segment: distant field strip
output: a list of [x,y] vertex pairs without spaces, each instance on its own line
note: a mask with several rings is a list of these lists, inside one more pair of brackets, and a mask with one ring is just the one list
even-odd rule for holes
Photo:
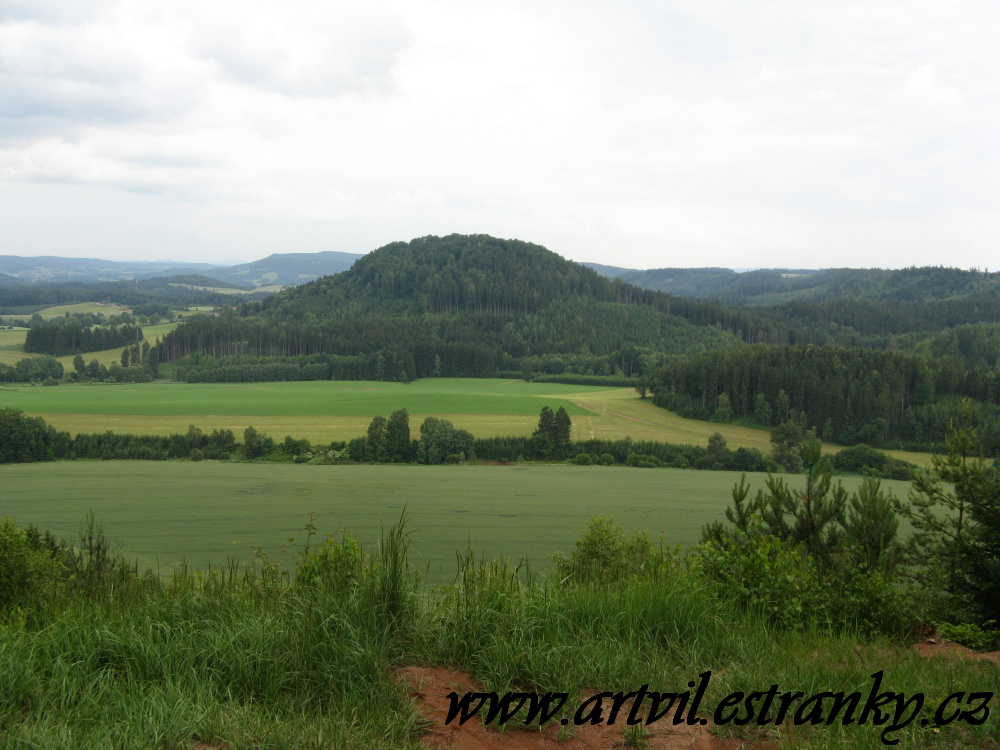
[[[425,416],[444,417],[477,436],[528,435],[536,428],[541,406],[564,407],[574,421],[598,415],[569,400],[600,388],[501,380],[465,379],[426,379],[407,385],[386,382],[332,381],[285,383],[225,384],[160,383],[136,385],[84,384],[42,389],[36,386],[8,386],[0,389],[0,403],[42,417],[56,428],[74,433],[112,431],[159,434],[185,431],[193,423],[204,430],[229,428],[240,434],[249,424],[279,439],[288,435],[322,444],[364,435],[371,417],[407,407],[411,415],[411,430],[415,437]],[[618,435],[615,425],[604,425],[601,432],[610,438]]]
[[455,379],[451,380],[426,380],[407,385],[389,382],[343,381],[321,381],[278,383],[203,384],[163,383],[128,385],[85,384],[43,389],[35,387],[7,387],[2,395],[8,404],[32,413],[59,413],[156,416],[183,415],[299,416],[369,416],[388,413],[403,408],[430,414],[480,414],[535,415],[546,402],[555,409],[563,405],[572,416],[588,413],[584,408],[573,403],[566,397],[585,390],[578,386],[524,383],[519,381]]
[[[214,384],[159,383],[135,385],[81,384],[45,388],[14,384],[0,388],[0,406],[11,406],[42,417],[56,428],[74,433],[113,431],[148,434],[184,432],[192,423],[204,430],[230,429],[238,433],[251,425],[279,439],[287,435],[321,444],[363,436],[372,417],[406,407],[411,414],[411,431],[416,437],[420,424],[426,416],[444,417],[479,437],[532,434],[542,406],[565,407],[573,422],[572,438],[632,439],[705,445],[712,434],[719,431],[732,449],[744,447],[770,452],[769,433],[765,430],[687,419],[653,405],[651,399],[640,400],[633,390],[491,379],[422,379],[410,384],[368,381],[323,381],[280,383]],[[929,454],[889,451],[892,455],[922,466],[929,462]],[[826,445],[825,452],[836,452],[840,446]]]
[[[184,558],[196,566],[224,565],[230,556],[248,562],[257,546],[287,564],[304,540],[303,528],[312,512],[322,533],[346,529],[367,544],[377,541],[381,527],[391,525],[406,509],[413,548],[412,558],[434,583],[449,580],[455,573],[455,554],[470,546],[478,554],[528,559],[535,570],[548,565],[555,551],[569,552],[589,517],[610,513],[626,529],[645,529],[668,545],[697,543],[703,524],[722,518],[739,473],[666,469],[628,469],[623,467],[525,466],[330,466],[127,461],[65,461],[56,463],[0,466],[0,511],[23,524],[33,523],[66,538],[74,538],[91,507],[123,554],[165,571]],[[907,483],[885,482],[899,496],[905,496]],[[763,486],[766,475],[747,475],[754,488]],[[788,478],[795,487],[804,483],[803,475]],[[856,487],[860,479],[844,479],[845,486]]]
[[[766,453],[770,450],[769,435],[766,431],[743,427],[686,419],[664,409],[654,406],[651,399],[640,399],[634,391],[629,389],[610,389],[601,392],[577,395],[572,398],[573,403],[590,410],[600,412],[602,417],[613,419],[620,424],[631,424],[630,435],[636,439],[646,439],[677,443],[705,445],[709,437],[716,432],[723,434],[730,448],[746,447],[757,448]],[[581,430],[589,429],[587,425],[581,423],[574,438],[602,437],[598,434],[590,435],[582,434]]]
[[26,339],[27,329],[17,329],[13,330],[0,330],[0,363],[8,365],[13,365],[18,361],[27,357],[39,356],[41,355],[27,354],[23,352],[23,346]]
[[[0,331],[0,363],[11,365],[22,359],[33,357],[44,356],[36,353],[24,353],[23,348],[27,333],[27,328],[10,331]],[[96,359],[102,364],[107,365],[120,362],[123,347],[113,349],[82,353],[86,363]],[[143,337],[151,345],[155,343],[156,336],[162,336],[177,327],[178,323],[167,323],[153,326],[143,326]],[[72,371],[74,355],[65,355],[57,358],[67,371]]]

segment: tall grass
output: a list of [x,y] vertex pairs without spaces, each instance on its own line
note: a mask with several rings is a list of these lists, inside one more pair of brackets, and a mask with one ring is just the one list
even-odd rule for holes
[[[714,674],[702,708],[710,710],[730,691],[766,690],[771,684],[805,692],[868,689],[873,670],[885,669],[888,688],[940,699],[957,690],[1000,692],[1000,671],[994,666],[922,660],[886,640],[870,640],[860,633],[779,630],[717,596],[675,560],[665,558],[641,575],[624,576],[609,584],[570,578],[547,581],[512,561],[479,559],[470,551],[460,556],[453,584],[425,590],[408,562],[405,524],[392,526],[370,550],[346,536],[314,544],[311,532],[293,573],[283,573],[263,555],[251,572],[234,565],[202,571],[181,567],[167,580],[141,574],[113,556],[99,531],[91,527],[73,553],[58,596],[0,614],[0,748],[190,748],[197,742],[225,748],[415,748],[422,725],[393,673],[406,663],[442,664],[466,669],[493,690],[563,691],[584,696],[598,690],[631,691],[646,683],[655,691],[681,691],[704,670]],[[721,728],[727,735],[780,737],[786,747],[882,747],[878,727],[747,727]],[[995,720],[980,727],[910,727],[899,734],[902,746],[988,746],[999,738]]]

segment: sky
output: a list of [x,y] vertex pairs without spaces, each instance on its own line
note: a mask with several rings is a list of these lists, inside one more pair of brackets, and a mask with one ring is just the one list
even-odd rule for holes
[[830,2],[826,0],[281,0],[0,0],[0,254],[240,263],[283,252],[368,252],[387,243],[433,234],[482,233],[534,242],[573,260],[627,267],[897,267],[937,265],[998,270],[1000,224],[1000,4],[989,0]]

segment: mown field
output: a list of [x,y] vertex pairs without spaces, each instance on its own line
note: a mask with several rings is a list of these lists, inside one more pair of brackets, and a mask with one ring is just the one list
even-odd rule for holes
[[[554,551],[570,552],[587,520],[598,514],[611,514],[624,528],[646,530],[669,546],[696,544],[703,524],[722,518],[739,473],[565,465],[469,466],[227,464],[223,462],[68,461],[64,462],[0,466],[0,514],[53,531],[59,537],[74,538],[89,509],[93,510],[124,555],[165,571],[185,557],[192,565],[225,564],[229,556],[249,561],[258,546],[287,563],[299,548],[311,513],[321,532],[345,529],[368,544],[378,540],[380,529],[397,521],[405,509],[410,519],[412,558],[435,581],[445,581],[454,573],[455,553],[471,546],[477,553],[492,557],[527,558],[536,570],[548,564]],[[884,482],[899,496],[905,496],[907,482]],[[754,487],[763,486],[766,475],[747,475]],[[860,480],[845,477],[844,486],[854,488]],[[804,476],[791,476],[792,485],[804,484]]]
[[[42,356],[35,353],[24,353],[23,348],[27,333],[27,329],[16,329],[11,331],[0,331],[0,363],[11,365],[24,358]],[[88,362],[95,359],[106,366],[120,361],[123,347],[118,348],[84,353],[84,359]],[[165,323],[157,325],[142,327],[144,339],[154,344],[157,335],[161,336],[177,327],[177,323]],[[68,370],[72,370],[74,355],[68,355],[56,358]],[[115,309],[113,308],[102,308],[106,311]]]
[[23,345],[26,337],[27,329],[15,329],[13,330],[0,330],[0,363],[11,365],[15,363],[26,356],[34,356],[32,355],[26,355],[22,350]]
[[130,312],[132,308],[118,305],[108,305],[97,302],[78,303],[52,306],[39,310],[38,315],[47,320],[65,316],[65,313],[93,315],[102,314],[106,316],[115,315],[125,312]]
[[[249,424],[281,440],[287,434],[322,444],[363,435],[372,416],[408,408],[414,434],[425,416],[443,417],[479,437],[530,434],[536,426],[540,407],[565,407],[573,421],[573,439],[624,438],[704,445],[713,432],[722,432],[730,448],[756,448],[767,454],[770,450],[768,431],[682,418],[639,398],[633,390],[491,379],[422,379],[410,384],[367,381],[326,381],[279,383],[217,384],[158,383],[135,385],[81,384],[42,389],[31,385],[7,386],[0,390],[1,403],[41,417],[58,428],[74,433],[111,430],[134,433],[163,434],[186,431],[191,423],[205,430],[226,428],[241,433]],[[890,450],[891,455],[925,466],[929,455]],[[146,335],[153,337],[158,326],[149,328]],[[840,449],[827,445],[827,453]]]

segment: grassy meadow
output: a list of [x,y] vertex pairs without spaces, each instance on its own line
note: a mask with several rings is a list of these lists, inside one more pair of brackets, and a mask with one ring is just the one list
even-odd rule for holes
[[[24,358],[44,356],[36,353],[24,353],[23,348],[28,329],[0,330],[0,363],[11,365]],[[120,362],[123,347],[112,349],[83,353],[83,357],[88,363],[94,359],[107,366],[111,364]],[[177,327],[178,323],[166,323],[150,326],[142,326],[144,338],[154,344],[156,336],[161,336]],[[67,355],[56,358],[68,372],[72,370],[74,355]],[[105,312],[113,308],[104,308]]]
[[85,302],[52,306],[39,310],[38,314],[44,319],[48,320],[65,316],[68,312],[71,316],[75,314],[94,315],[101,314],[109,316],[131,311],[131,307],[102,304],[98,302]]
[[[968,657],[926,658],[908,647],[905,628],[883,632],[848,615],[842,624],[816,620],[785,628],[712,587],[693,569],[649,553],[636,574],[599,582],[572,574],[548,582],[520,575],[510,563],[466,557],[452,566],[454,585],[421,590],[409,573],[409,565],[426,568],[430,533],[445,529],[446,501],[414,509],[405,535],[387,528],[381,545],[368,544],[365,557],[348,543],[318,548],[293,580],[264,565],[245,575],[227,566],[209,573],[182,567],[163,577],[143,577],[106,562],[105,545],[92,541],[66,564],[67,577],[38,566],[40,586],[14,600],[26,606],[0,615],[0,746],[70,750],[258,750],[262,748],[420,750],[428,728],[452,747],[558,748],[557,740],[579,737],[570,747],[723,747],[824,749],[886,747],[995,748],[999,738],[995,711],[988,721],[956,720],[961,709],[981,705],[981,695],[1000,693],[1000,669]],[[78,495],[113,495],[143,512],[130,516],[175,545],[225,524],[222,511],[232,505],[223,488],[209,481],[215,469],[192,464],[199,486],[173,480],[168,463],[154,483],[123,464],[97,462],[106,472],[93,486],[65,476],[63,487],[48,486],[64,513],[87,502]],[[432,691],[475,690],[473,678],[487,690],[565,691],[571,698],[540,739],[538,728],[494,724],[474,746],[441,725],[441,714],[418,710]],[[516,514],[497,518],[503,499],[487,494],[502,481],[493,469],[447,466],[417,478],[420,467],[301,467],[283,467],[326,477],[324,498],[352,481],[347,469],[383,469],[354,477],[369,499],[387,491],[387,479],[399,468],[426,497],[442,482],[460,486],[466,508],[473,502],[492,509],[493,534],[510,535]],[[611,699],[596,705],[587,697],[639,689],[679,692],[703,677],[699,730],[666,719],[647,728],[627,726],[624,713],[596,739],[586,724],[596,706],[610,725]],[[574,488],[584,498],[614,491],[606,504],[631,503],[637,475],[656,477],[666,486],[674,475],[709,473],[549,467],[510,469],[532,481],[506,490]],[[742,710],[725,711],[729,724],[711,721],[726,695],[767,690],[796,699],[795,716],[832,716],[841,709],[803,697],[858,693],[855,720],[817,725],[799,721],[731,722]],[[253,514],[259,504],[296,509],[294,483],[278,481],[274,466],[246,465],[221,469],[261,470],[252,489],[234,511],[241,526],[264,522]],[[927,697],[922,708],[909,703],[890,725],[891,706],[873,715],[864,702],[876,689]],[[571,498],[554,513],[533,516],[532,525],[561,528],[569,547],[579,533],[565,513],[574,506]],[[850,592],[812,587],[809,607],[849,601]],[[7,487],[26,478],[19,466],[0,474]],[[432,688],[421,675],[431,668],[446,675]],[[522,496],[521,516],[546,505]],[[880,600],[880,612],[891,627],[896,611]],[[173,485],[173,493],[164,505],[155,488]],[[409,667],[410,685],[393,678]],[[380,505],[369,502],[369,516],[380,515]],[[621,479],[601,487],[600,476]],[[952,717],[938,728],[933,716]]]
[[37,356],[33,355],[25,354],[22,349],[27,333],[27,329],[22,328],[11,330],[0,330],[0,363],[9,365],[13,365],[19,360],[29,356]]
[[[651,399],[640,399],[632,389],[470,378],[466,379],[422,379],[409,384],[368,381],[321,381],[276,383],[194,384],[171,382],[147,384],[69,384],[47,389],[29,385],[9,385],[0,389],[0,403],[43,418],[58,429],[73,433],[113,431],[141,434],[183,433],[192,423],[204,430],[229,429],[239,433],[250,424],[278,439],[287,435],[321,444],[363,436],[372,417],[406,407],[411,414],[411,428],[415,433],[425,416],[443,417],[478,437],[530,434],[537,425],[537,415],[542,406],[565,407],[573,421],[573,438],[632,439],[704,445],[712,433],[721,432],[732,449],[743,447],[770,452],[769,434],[766,430],[687,419],[653,405]],[[921,466],[928,464],[929,455],[891,450],[890,454]],[[166,326],[145,328],[150,338]],[[827,445],[826,452],[835,452],[840,447]]]
[[[454,572],[455,553],[470,546],[488,557],[528,558],[535,569],[547,566],[554,551],[569,552],[589,518],[610,513],[623,528],[646,530],[669,546],[696,544],[703,524],[722,518],[739,473],[567,465],[473,466],[358,465],[328,466],[213,462],[65,461],[0,466],[0,514],[52,530],[56,536],[73,539],[91,508],[124,555],[165,571],[185,557],[193,566],[224,565],[230,556],[248,561],[259,546],[286,563],[299,548],[310,513],[323,533],[346,529],[367,544],[377,539],[381,528],[396,523],[405,508],[410,520],[412,560],[436,581],[448,580]],[[905,496],[907,482],[884,482],[899,496]],[[747,475],[754,488],[764,486],[765,474]],[[857,478],[844,478],[845,487],[853,488],[860,482]],[[804,476],[791,476],[792,485],[804,484]]]

